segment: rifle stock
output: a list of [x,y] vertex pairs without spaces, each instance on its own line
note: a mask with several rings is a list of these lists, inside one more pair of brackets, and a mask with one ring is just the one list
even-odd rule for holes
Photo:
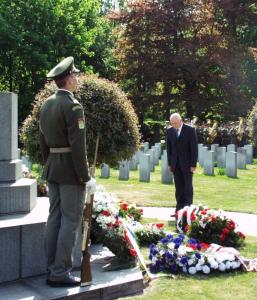
[[90,195],[88,192],[85,208],[83,212],[83,221],[82,250],[82,254],[81,275],[81,286],[83,286],[90,285],[92,282],[92,278],[90,260],[90,255],[88,249],[89,248],[90,232],[91,223],[92,215],[93,201],[94,195]]

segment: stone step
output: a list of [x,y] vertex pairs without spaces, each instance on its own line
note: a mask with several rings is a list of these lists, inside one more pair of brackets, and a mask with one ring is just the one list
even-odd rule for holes
[[[114,299],[143,293],[143,278],[142,273],[138,267],[116,271],[104,272],[102,268],[104,265],[108,264],[113,255],[108,249],[99,245],[93,245],[90,247],[91,259],[91,264],[93,281],[91,286],[85,287],[61,288],[54,288],[48,287],[45,283],[45,276],[38,276],[4,284],[0,284],[0,300],[6,300],[31,299],[35,300],[58,299],[70,299],[74,300],[85,299],[92,299],[96,300],[101,299]],[[79,276],[81,272],[78,271],[73,274]]]
[[[45,224],[48,216],[49,202],[48,198],[43,197],[36,200],[37,203],[34,209],[28,214],[16,214],[0,216],[0,283],[24,278],[41,274],[45,274],[46,270],[45,268],[46,264],[44,249],[44,234]],[[81,242],[81,231],[77,240],[74,257],[74,266],[80,266],[81,260],[81,252],[80,248]]]
[[31,211],[35,206],[36,202],[37,190],[37,185],[36,180],[32,179],[22,178],[14,182],[0,182],[0,214],[21,213],[27,213]]

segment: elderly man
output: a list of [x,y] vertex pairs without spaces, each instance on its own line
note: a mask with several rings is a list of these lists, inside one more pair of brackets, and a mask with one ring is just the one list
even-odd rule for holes
[[79,71],[75,68],[73,57],[68,57],[61,62],[47,74],[47,78],[54,80],[58,88],[56,92],[45,101],[40,112],[40,140],[42,153],[45,165],[43,177],[47,180],[49,191],[49,199],[50,203],[49,214],[46,226],[45,239],[45,243],[47,258],[47,278],[46,283],[52,287],[73,286],[80,285],[80,279],[71,275],[73,257],[72,254],[75,242],[77,231],[81,222],[85,196],[85,189],[86,185],[91,191],[95,189],[95,180],[89,176],[86,152],[85,135],[85,119],[82,105],[75,99],[73,93],[77,87],[77,80],[76,73]]
[[192,177],[196,167],[197,161],[198,150],[197,139],[196,133],[194,128],[188,125],[184,124],[181,117],[178,113],[175,113],[170,116],[170,122],[172,127],[167,130],[167,152],[168,164],[171,172],[173,172],[176,192],[175,191],[176,199],[176,212],[181,209],[185,206],[190,206],[193,202],[193,192]]

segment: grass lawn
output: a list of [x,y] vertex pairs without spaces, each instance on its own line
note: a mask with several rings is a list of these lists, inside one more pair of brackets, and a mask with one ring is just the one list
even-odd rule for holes
[[[154,279],[144,291],[143,295],[136,296],[125,298],[127,299],[144,300],[162,300],[166,299],[179,300],[208,300],[212,299],[219,300],[235,300],[233,299],[242,300],[240,299],[257,300],[257,294],[256,288],[257,284],[257,276],[256,272],[252,272],[236,271],[236,272],[212,274],[208,276],[202,275],[197,275],[193,276],[182,274],[177,275],[173,278],[168,277],[163,277],[158,279]],[[244,248],[240,250],[242,255],[248,258],[257,258],[257,237],[246,237],[246,244]],[[148,248],[141,248],[146,259],[149,253]],[[152,222],[155,220],[149,219],[143,219],[142,223]],[[171,231],[175,228],[174,223],[170,229]],[[169,223],[165,222],[164,221],[166,229]]]
[[[253,213],[257,214],[257,163],[251,165],[247,165],[247,170],[238,170],[238,178],[229,178],[224,175],[218,175],[218,169],[215,168],[215,176],[207,176],[203,174],[202,168],[198,167],[193,179],[194,189],[194,204],[200,203],[214,209],[222,208],[223,210],[243,212]],[[161,184],[161,168],[159,164],[151,175],[151,183],[139,182],[139,171],[130,171],[130,180],[126,181],[118,180],[118,170],[111,169],[111,177],[107,179],[100,178],[100,170],[96,169],[97,183],[103,185],[108,192],[114,193],[121,199],[139,206],[150,206],[175,207],[175,190],[174,185]]]

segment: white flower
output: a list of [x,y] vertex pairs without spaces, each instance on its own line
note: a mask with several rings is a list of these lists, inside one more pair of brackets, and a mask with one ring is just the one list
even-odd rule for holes
[[200,257],[202,258],[198,260],[198,264],[200,265],[204,265],[205,264],[205,260],[204,257]]
[[236,268],[240,267],[240,262],[238,261],[233,261],[231,264],[232,269],[238,269]]
[[226,267],[224,263],[220,263],[218,267],[219,269],[219,271],[224,272],[226,269]]
[[225,263],[226,269],[230,269],[231,267],[231,263],[232,262],[228,261]]
[[205,264],[202,268],[203,273],[205,274],[209,274],[210,272],[210,268],[206,265]]
[[193,263],[194,265],[194,258],[193,260],[192,258],[188,260],[188,264],[190,267]]
[[185,273],[187,273],[187,269],[186,266],[183,266],[182,271]]
[[213,261],[210,265],[212,269],[218,269],[219,266],[217,262],[215,261]]
[[197,271],[201,271],[202,269],[202,265],[201,264],[197,264],[195,267]]
[[197,271],[196,267],[189,267],[188,272],[190,273],[188,274],[194,275]]
[[170,250],[173,250],[175,245],[172,241],[171,243],[167,243],[169,244],[167,245]]

